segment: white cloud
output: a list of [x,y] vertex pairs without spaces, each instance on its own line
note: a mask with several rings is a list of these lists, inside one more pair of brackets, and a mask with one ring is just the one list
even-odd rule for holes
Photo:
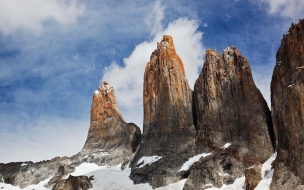
[[162,30],[162,26],[161,21],[163,20],[164,16],[164,9],[166,9],[162,6],[161,5],[161,1],[159,0],[157,0],[152,8],[151,12],[148,14],[145,20],[146,24],[151,31],[151,35],[155,35],[157,33]]
[[74,0],[66,0],[62,1],[58,0],[0,0],[0,31],[5,34],[8,34],[17,30],[20,29],[28,30],[33,32],[38,33],[42,30],[42,25],[44,21],[50,20],[54,20],[62,24],[67,24],[75,22],[76,17],[83,14],[84,6],[79,4]]
[[263,2],[267,4],[268,6],[268,10],[270,14],[278,14],[282,16],[297,20],[304,17],[304,1],[302,0],[260,0]]
[[[197,21],[184,18],[179,19],[169,23],[167,28],[159,31],[154,31],[155,27],[151,27],[154,35],[152,41],[145,41],[137,45],[129,57],[123,60],[123,66],[119,66],[116,62],[112,62],[110,66],[106,68],[101,81],[106,81],[114,87],[116,99],[126,121],[135,123],[141,127],[142,125],[142,116],[143,76],[146,65],[150,58],[151,53],[156,49],[157,43],[161,40],[163,35],[167,34],[172,36],[174,41],[176,51],[183,61],[188,81],[191,88],[193,89],[194,83],[198,76],[203,63],[203,57],[206,49],[201,45],[202,33],[197,30],[199,25]],[[159,26],[161,21],[156,19],[159,23],[153,26]],[[159,0],[154,7],[158,6]],[[154,9],[152,10],[158,12],[159,10]]]

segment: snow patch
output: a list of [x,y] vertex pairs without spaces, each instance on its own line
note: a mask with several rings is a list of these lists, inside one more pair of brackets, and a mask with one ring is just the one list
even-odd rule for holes
[[300,66],[302,67],[298,67],[295,69],[303,69],[304,67],[304,66]]
[[71,174],[71,175],[76,176],[84,175],[86,173],[91,172],[102,169],[109,167],[107,166],[98,166],[97,164],[93,163],[82,163],[82,164],[76,167],[74,172],[72,173]]
[[225,48],[224,51],[227,52],[225,51],[230,51],[231,47],[229,46]]
[[293,86],[291,85],[289,85],[288,88]]
[[228,148],[231,144],[232,143],[226,143],[225,145],[220,148],[224,149]]
[[134,185],[132,180],[129,177],[131,170],[130,168],[126,168],[125,170],[121,170],[121,164],[120,164],[116,166],[98,166],[97,164],[91,163],[83,163],[77,167],[76,168],[75,172],[74,172],[70,174],[74,176],[85,175],[89,177],[94,175],[94,180],[91,181],[92,185],[93,183],[93,188],[90,190],[111,190],[115,189],[132,190],[152,190],[152,187],[148,184],[142,184]]
[[[262,178],[261,182],[258,185],[255,189],[256,190],[262,190],[269,189],[270,183],[271,185],[274,170],[272,168],[271,170],[271,165],[276,158],[277,154],[278,153],[275,153],[263,164],[261,172]],[[265,173],[268,172],[267,174]]]
[[212,153],[204,153],[197,155],[190,158],[188,159],[190,160],[186,161],[178,172],[182,171],[186,171],[196,162],[202,157],[205,157],[211,154]]
[[104,85],[103,82],[100,86],[103,91],[107,91],[107,93],[111,92],[113,89],[114,88],[110,85]]
[[98,93],[99,95],[99,91],[97,89],[94,93],[97,95]]
[[30,185],[25,188],[22,189],[18,186],[13,186],[10,184],[2,183],[1,181],[0,185],[0,189],[9,190],[51,190],[48,188],[44,187],[49,181],[53,176],[45,180],[40,182],[40,183],[34,185]]
[[88,155],[85,155],[81,160],[88,158]]
[[29,164],[23,163],[22,162],[21,167],[28,165]]
[[223,176],[229,176],[231,174],[224,173],[226,172],[222,173],[219,171],[218,170],[218,175],[221,176],[225,177]]
[[150,157],[143,156],[137,163],[136,167],[141,168],[148,164],[150,165],[152,163],[157,161],[163,157],[161,156],[148,156]]
[[102,152],[102,151],[98,153],[94,153],[92,154],[93,156],[98,155],[102,156],[111,155],[107,152]]

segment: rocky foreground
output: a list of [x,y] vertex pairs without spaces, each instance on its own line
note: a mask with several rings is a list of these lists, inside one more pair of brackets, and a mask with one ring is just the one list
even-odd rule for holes
[[[303,159],[304,133],[304,78],[304,20],[300,20],[299,24],[292,24],[288,33],[284,36],[277,54],[277,62],[274,69],[271,84],[271,113],[264,98],[255,85],[248,60],[233,46],[227,47],[220,55],[214,50],[207,49],[204,66],[195,84],[194,91],[190,90],[182,61],[176,53],[172,37],[168,35],[163,36],[156,49],[151,55],[150,60],[147,64],[144,75],[144,89],[143,94],[144,112],[143,135],[135,124],[125,122],[116,103],[113,87],[106,82],[102,82],[93,96],[91,114],[91,121],[87,139],[83,148],[79,153],[71,157],[57,157],[51,160],[34,163],[26,162],[0,164],[0,182],[23,188],[30,187],[34,184],[43,184],[43,188],[58,190],[101,188],[105,186],[94,187],[91,182],[98,180],[91,176],[84,176],[79,170],[84,167],[93,167],[91,174],[102,176],[96,171],[100,171],[107,167],[117,167],[113,173],[124,168],[123,176],[128,175],[134,184],[146,184],[133,187],[145,189],[176,185],[179,189],[213,189],[225,187],[250,190],[254,189],[291,190],[304,188],[304,163]],[[275,158],[274,152],[278,153],[272,169],[270,164]],[[107,176],[102,173],[103,179]],[[127,185],[120,188],[127,188]]]

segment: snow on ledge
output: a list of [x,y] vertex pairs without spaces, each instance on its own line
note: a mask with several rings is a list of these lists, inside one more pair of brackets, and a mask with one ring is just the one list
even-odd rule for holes
[[232,143],[226,143],[225,145],[220,148],[224,149],[228,148],[231,144]]
[[75,168],[75,171],[70,175],[77,176],[84,175],[84,174],[98,170],[104,169],[109,167],[107,166],[98,166],[97,164],[93,163],[83,163],[81,164]]
[[211,154],[212,153],[204,153],[197,155],[190,158],[188,159],[190,160],[186,161],[178,172],[182,171],[186,171],[196,162],[202,157],[205,157]]
[[157,161],[163,157],[161,156],[147,156],[149,157],[143,156],[137,163],[136,167],[141,168],[148,164],[150,165],[152,163]]
[[[261,173],[262,177],[262,179],[258,185],[255,189],[256,190],[262,190],[269,189],[270,185],[271,184],[274,170],[272,168],[271,170],[271,165],[276,158],[277,154],[278,153],[275,153],[263,164]],[[266,171],[268,172],[266,175]]]

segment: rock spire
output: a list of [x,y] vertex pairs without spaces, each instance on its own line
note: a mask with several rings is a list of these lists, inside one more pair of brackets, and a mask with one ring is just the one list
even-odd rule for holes
[[220,187],[224,184],[228,184],[233,182],[235,178],[240,177],[244,175],[244,169],[253,165],[258,162],[262,163],[268,159],[274,152],[274,137],[271,119],[271,114],[266,102],[254,83],[249,63],[246,58],[242,56],[239,50],[232,46],[228,46],[220,56],[217,52],[209,49],[206,52],[206,60],[201,73],[195,84],[194,93],[194,98],[195,110],[197,121],[196,154],[205,153],[211,153],[211,155],[201,159],[192,168],[184,189],[201,189],[205,187],[205,184],[212,184],[216,187]]
[[117,105],[113,87],[106,82],[102,82],[99,87],[95,92],[93,96],[91,112],[91,121],[87,139],[83,148],[80,154],[85,155],[93,156],[95,160],[99,157],[99,162],[107,162],[105,163],[115,165],[121,163],[127,162],[131,158],[137,147],[137,146],[141,139],[141,133],[139,128],[135,124],[131,123],[126,123],[123,118]]
[[[164,35],[162,40],[157,44],[157,48],[152,54],[150,58],[150,62],[147,63],[144,75],[144,116],[143,139],[135,156],[131,164],[132,169],[131,178],[136,183],[142,183],[149,182],[154,187],[164,186],[181,179],[181,174],[178,174],[178,171],[184,162],[194,153],[195,139],[195,128],[193,123],[192,108],[192,92],[187,81],[183,64],[181,58],[176,54],[172,36]],[[141,159],[154,156],[158,156],[159,159],[153,163],[142,166]]]

